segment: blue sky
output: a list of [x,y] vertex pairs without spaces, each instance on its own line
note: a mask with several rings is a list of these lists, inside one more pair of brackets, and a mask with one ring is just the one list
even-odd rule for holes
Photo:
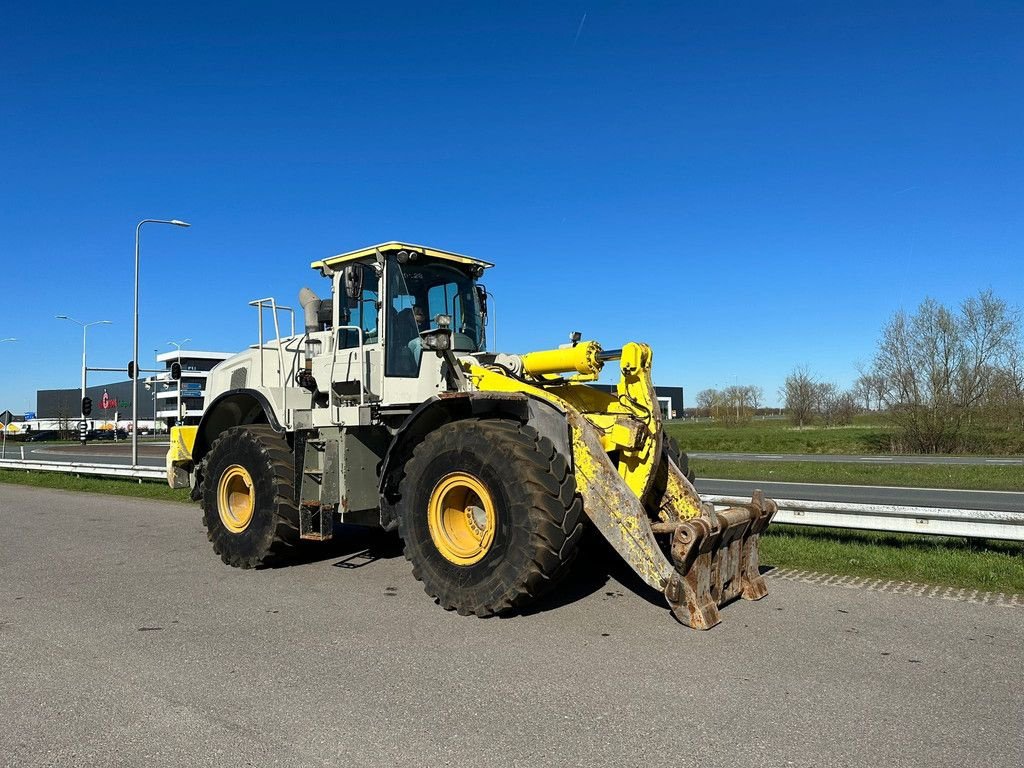
[[5,283],[0,332],[20,342],[0,345],[0,408],[32,409],[37,388],[78,385],[81,334],[54,314],[115,322],[90,331],[90,358],[96,365],[121,365],[130,357],[133,224],[142,217],[188,219],[193,228],[152,227],[143,234],[142,353],[188,336],[199,349],[238,350],[255,339],[255,315],[245,302],[271,293],[289,304],[302,284],[322,287],[307,265],[315,258],[394,238],[470,253],[498,263],[487,279],[497,298],[500,347],[515,352],[558,345],[574,328],[612,348],[634,338],[654,345],[656,381],[685,386],[689,403],[701,388],[747,382],[761,385],[772,402],[786,373],[800,363],[845,386],[869,358],[885,318],[929,295],[952,303],[989,286],[1013,304],[1024,305],[1020,256],[1024,235],[1024,5],[1017,3],[417,3],[404,4],[174,4],[159,11],[137,4],[8,4],[0,34],[0,255]]

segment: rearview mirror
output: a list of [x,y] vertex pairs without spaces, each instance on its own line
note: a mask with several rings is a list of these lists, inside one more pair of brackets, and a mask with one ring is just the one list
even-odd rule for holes
[[351,301],[357,301],[362,296],[364,268],[360,265],[349,265],[344,268],[343,279],[347,298]]
[[475,286],[479,305],[482,314],[486,317],[488,313],[487,300],[487,292],[485,286],[479,284]]

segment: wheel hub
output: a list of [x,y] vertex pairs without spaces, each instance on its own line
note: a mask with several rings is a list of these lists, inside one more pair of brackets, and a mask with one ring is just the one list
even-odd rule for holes
[[255,496],[252,477],[244,467],[236,464],[226,468],[222,474],[218,483],[217,502],[219,516],[224,527],[232,533],[239,534],[246,530],[253,517]]
[[436,485],[429,498],[427,510],[428,528],[435,547],[445,558],[456,565],[467,566],[477,563],[487,554],[493,541],[496,528],[496,519],[494,503],[488,489],[477,477],[465,472],[456,472],[445,476]]

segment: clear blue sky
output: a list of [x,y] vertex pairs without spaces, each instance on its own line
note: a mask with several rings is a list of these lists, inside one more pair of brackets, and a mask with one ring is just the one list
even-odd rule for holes
[[0,335],[20,338],[0,347],[0,407],[33,408],[36,388],[78,385],[80,334],[54,314],[115,321],[89,333],[92,362],[120,366],[130,357],[133,226],[140,217],[182,217],[193,228],[152,227],[143,236],[142,351],[169,350],[166,340],[192,337],[194,347],[233,351],[255,340],[255,318],[247,300],[272,294],[290,303],[303,283],[321,287],[307,265],[313,259],[391,238],[426,243],[496,261],[488,281],[497,298],[500,346],[513,352],[558,345],[574,328],[612,348],[634,338],[654,345],[656,381],[686,386],[689,403],[701,388],[748,382],[762,386],[771,402],[788,370],[800,363],[845,386],[870,357],[881,325],[892,312],[930,295],[951,303],[988,286],[1014,304],[1024,304],[1020,255],[1024,241],[1024,6],[1020,3],[421,3],[297,4],[6,4],[0,36],[0,260],[4,282]]

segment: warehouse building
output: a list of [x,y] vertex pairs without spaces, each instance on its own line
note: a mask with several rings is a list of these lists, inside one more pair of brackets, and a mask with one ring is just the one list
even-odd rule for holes
[[[183,350],[160,354],[155,358],[161,372],[140,377],[138,412],[140,429],[164,431],[178,423],[196,424],[202,416],[207,378],[214,365],[230,357],[231,353]],[[130,379],[107,384],[88,386],[86,396],[92,400],[92,412],[86,420],[89,429],[124,427],[130,424],[132,416],[132,383]],[[69,429],[79,421],[81,412],[81,391],[79,387],[60,389],[37,390],[36,409],[30,420],[34,429]],[[176,362],[181,364],[182,376],[178,382],[171,379],[171,366]]]

